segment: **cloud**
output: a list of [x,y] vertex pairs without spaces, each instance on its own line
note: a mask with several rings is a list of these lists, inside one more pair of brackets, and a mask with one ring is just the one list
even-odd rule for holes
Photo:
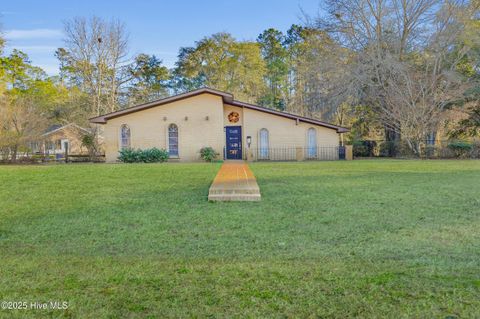
[[43,38],[41,39],[52,38],[60,38],[63,34],[61,30],[55,29],[39,29],[21,30],[14,29],[10,30],[6,30],[4,34],[6,39],[8,40],[31,39],[38,39]]
[[51,76],[56,75],[58,75],[59,71],[59,67],[58,64],[39,64],[38,66],[44,70],[47,74]]
[[154,53],[152,54],[168,55],[176,56],[179,54],[176,52],[160,51],[153,51]]
[[55,46],[35,45],[31,45],[27,46],[9,46],[9,48],[18,50],[29,53],[29,52],[42,53],[51,53],[53,54],[58,48],[59,47]]

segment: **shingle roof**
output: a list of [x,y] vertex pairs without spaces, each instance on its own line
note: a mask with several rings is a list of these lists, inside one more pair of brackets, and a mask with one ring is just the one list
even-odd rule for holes
[[234,100],[233,95],[232,94],[208,88],[202,88],[196,90],[173,96],[142,104],[114,112],[109,113],[89,119],[91,123],[103,124],[107,123],[108,120],[129,114],[180,100],[206,93],[222,97],[224,103],[245,108],[253,109],[259,111],[271,114],[288,118],[302,122],[318,125],[329,128],[334,129],[339,133],[349,132],[348,128],[343,127],[315,119],[275,110],[269,108]]
[[62,127],[64,125],[59,124],[55,124],[50,126],[45,130],[44,134],[47,134],[52,132]]
[[86,132],[90,132],[88,129],[81,127],[74,123],[68,123],[70,124],[63,125],[59,124],[55,124],[48,127],[45,132],[42,136],[46,136],[58,131],[65,129],[65,128],[73,126],[82,131]]

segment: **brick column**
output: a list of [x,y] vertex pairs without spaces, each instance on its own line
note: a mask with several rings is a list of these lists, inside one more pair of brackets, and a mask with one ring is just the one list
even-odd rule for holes
[[296,147],[296,160],[299,161],[303,161],[304,159],[304,151],[303,147]]
[[353,146],[351,145],[346,145],[345,148],[345,152],[346,152],[345,156],[345,160],[353,160]]

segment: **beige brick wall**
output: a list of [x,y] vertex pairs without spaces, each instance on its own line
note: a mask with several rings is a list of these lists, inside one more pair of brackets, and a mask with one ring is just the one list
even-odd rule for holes
[[[194,161],[199,160],[199,149],[205,146],[211,146],[223,157],[223,151],[225,143],[225,135],[224,126],[242,126],[242,134],[244,157],[245,159],[247,150],[246,137],[251,135],[252,141],[251,149],[258,148],[259,130],[265,127],[269,132],[270,147],[307,147],[307,130],[312,127],[316,129],[317,135],[317,144],[321,146],[339,146],[339,137],[335,130],[316,125],[308,124],[279,116],[245,108],[224,104],[222,98],[211,94],[202,94],[196,96],[111,119],[105,124],[104,137],[106,160],[111,163],[117,160],[120,141],[120,127],[124,124],[129,125],[131,132],[131,147],[144,149],[154,147],[167,149],[167,128],[173,122],[179,127],[179,153],[180,161]],[[240,120],[236,123],[229,123],[228,116],[232,111],[239,112]]]
[[[243,122],[244,118],[243,113],[243,108],[234,106],[228,104],[224,104],[224,126],[243,126]],[[237,112],[240,115],[239,120],[238,122],[234,123],[229,122],[228,115],[233,112]]]
[[260,129],[265,128],[269,131],[269,141],[270,147],[296,146],[303,147],[307,147],[307,130],[310,128],[315,128],[317,133],[317,144],[324,146],[338,146],[339,142],[339,137],[336,131],[322,126],[310,124],[302,122],[298,123],[294,120],[283,117],[249,109],[244,109],[244,128],[245,136],[249,135],[252,136],[252,148],[258,147],[259,133]]
[[194,161],[199,160],[199,150],[205,146],[211,146],[218,152],[222,154],[224,142],[222,97],[208,94],[202,94],[197,96],[181,100],[133,113],[109,120],[105,126],[104,137],[106,161],[113,162],[117,160],[120,142],[120,127],[124,124],[129,125],[131,132],[131,147],[143,149],[155,147],[167,149],[167,127],[172,123],[177,124],[179,131],[179,155],[180,161]]
[[269,135],[269,147],[272,148],[282,149],[286,148],[289,153],[297,155],[298,151],[293,152],[293,148],[301,148],[302,155],[300,156],[303,160],[303,154],[304,150],[307,146],[307,132],[309,128],[314,128],[316,132],[317,146],[329,146],[322,151],[329,157],[339,157],[334,147],[339,145],[339,136],[336,130],[330,129],[322,126],[310,124],[302,122],[298,123],[294,120],[250,109],[243,109],[244,118],[243,137],[244,153],[248,152],[246,141],[247,135],[252,137],[250,150],[253,152],[253,159],[256,159],[255,155],[255,151],[259,146],[259,133],[262,128],[268,129]]

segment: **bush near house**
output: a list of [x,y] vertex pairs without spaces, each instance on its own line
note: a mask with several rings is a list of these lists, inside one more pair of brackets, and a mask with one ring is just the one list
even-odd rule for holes
[[352,146],[353,144],[353,153],[354,157],[371,157],[375,156],[375,149],[377,148],[377,144],[376,141],[364,140],[355,140],[357,141],[353,141]]
[[147,163],[160,162],[164,162],[168,160],[169,156],[168,152],[164,149],[153,148],[140,151],[139,157],[141,162]]
[[211,147],[203,147],[200,151],[201,158],[207,162],[212,162],[219,154]]
[[472,150],[473,146],[471,143],[463,141],[453,141],[455,142],[451,142],[448,144],[448,148],[452,150],[457,158],[462,158],[467,156],[471,150]]
[[88,133],[81,136],[81,145],[87,148],[89,154],[90,160],[94,161],[97,154],[99,149],[99,145],[98,145],[95,133]]
[[125,163],[145,163],[164,162],[168,160],[169,156],[168,152],[164,149],[152,148],[143,150],[139,149],[135,150],[130,148],[126,148],[119,151],[119,155],[118,160]]
[[418,147],[418,153],[414,153],[405,140],[388,141],[380,140],[376,141],[372,140],[359,140],[353,142],[353,154],[355,158],[368,157],[384,157],[407,158],[438,159],[451,159],[455,158],[462,159],[480,159],[480,140],[464,141],[466,140],[446,140],[428,141],[430,140],[417,141]]
[[139,152],[136,150],[129,148],[123,148],[125,149],[121,149],[119,152],[118,160],[125,163],[132,163],[139,162]]

